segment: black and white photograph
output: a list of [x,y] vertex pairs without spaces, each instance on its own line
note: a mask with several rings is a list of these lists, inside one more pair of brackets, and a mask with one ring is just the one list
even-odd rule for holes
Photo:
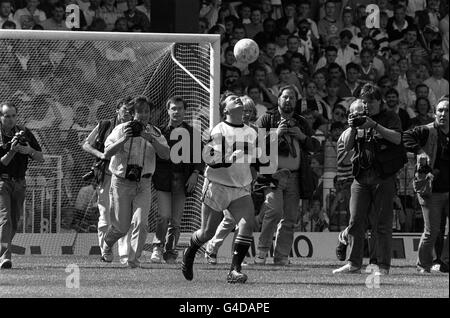
[[[145,298],[165,308],[166,315],[225,316],[237,314],[276,314],[282,309],[299,310],[303,299],[346,299],[449,298],[449,2],[441,0],[0,0],[0,306],[9,299],[102,298]],[[345,313],[336,306],[333,315]]]

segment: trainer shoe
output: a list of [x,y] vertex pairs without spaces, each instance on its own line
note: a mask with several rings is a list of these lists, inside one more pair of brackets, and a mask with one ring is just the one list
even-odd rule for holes
[[205,257],[208,264],[212,265],[216,265],[217,263],[217,254],[205,252]]
[[347,249],[347,245],[342,243],[343,242],[339,242],[338,246],[336,248],[336,256],[339,261],[345,261],[346,259]]
[[365,270],[365,273],[374,273],[380,271],[380,269],[377,264],[374,264],[372,263],[368,265]]
[[359,274],[361,273],[361,269],[358,267],[353,266],[349,263],[337,269],[332,272],[334,274]]
[[132,261],[127,261],[127,266],[132,269],[139,267],[140,267],[140,261],[136,260]]
[[244,284],[247,280],[248,279],[247,275],[237,271],[238,270],[233,270],[229,272],[227,276],[227,282],[231,284],[240,283],[240,284]]
[[110,247],[105,243],[104,242],[103,252],[103,256],[102,254],[101,261],[104,262],[110,263],[112,262],[114,257],[113,252],[111,247]]
[[150,259],[152,263],[161,263],[162,261],[162,256],[163,258],[162,252],[160,247],[154,247],[153,250],[152,254]]
[[12,267],[12,263],[10,259],[5,259],[1,262],[0,267],[0,269],[11,269]]
[[193,278],[193,265],[194,259],[186,257],[186,253],[188,249],[187,247],[183,252],[182,264],[182,272],[186,280],[187,280],[191,281]]

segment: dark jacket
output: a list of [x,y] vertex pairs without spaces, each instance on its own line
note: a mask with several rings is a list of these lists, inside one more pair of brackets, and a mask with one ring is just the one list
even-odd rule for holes
[[[294,112],[293,118],[296,122],[296,126],[308,137],[302,142],[300,142],[301,154],[299,173],[299,178],[300,196],[303,200],[311,197],[317,187],[317,180],[310,166],[310,154],[320,150],[320,144],[318,140],[312,137],[314,132],[304,117]],[[281,116],[277,108],[273,111],[269,112],[261,117],[257,122],[257,127],[264,128],[268,131],[272,128],[277,128],[281,119]],[[258,178],[258,183],[263,184],[278,183],[270,176],[264,175]],[[283,144],[284,139],[280,138],[278,141],[278,154],[285,155],[286,150]],[[266,138],[266,150],[268,155],[270,155],[270,151],[269,138]]]
[[[174,171],[183,175],[183,182],[185,183],[193,172],[194,170],[198,170],[199,174],[203,174],[204,166],[204,162],[194,163],[194,154],[197,152],[194,148],[194,132],[193,127],[184,122],[178,128],[185,128],[189,133],[190,138],[189,142],[190,152],[190,163],[181,162],[176,164],[171,161],[171,159],[165,160],[156,155],[156,165],[153,180],[156,190],[171,192],[171,183]],[[166,126],[159,129],[166,139],[170,148],[171,148],[181,140],[181,136],[176,140],[170,140],[171,131],[175,128],[171,126]]]

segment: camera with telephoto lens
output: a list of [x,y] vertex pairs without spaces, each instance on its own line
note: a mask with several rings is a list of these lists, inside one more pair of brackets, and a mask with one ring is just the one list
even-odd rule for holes
[[365,112],[362,113],[350,114],[350,116],[353,120],[353,127],[359,127],[363,125],[366,122],[368,114]]
[[129,122],[128,127],[131,127],[133,135],[131,136],[134,137],[139,137],[144,128],[144,126],[141,122],[134,120]]
[[134,181],[139,182],[141,178],[142,170],[143,168],[137,165],[133,164],[128,164],[127,167],[126,171],[125,178],[131,181]]

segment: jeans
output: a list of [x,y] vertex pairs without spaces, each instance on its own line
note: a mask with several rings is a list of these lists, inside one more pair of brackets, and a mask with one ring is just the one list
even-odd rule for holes
[[141,255],[143,250],[147,235],[148,215],[151,205],[151,178],[144,178],[139,182],[132,181],[112,175],[110,193],[110,198],[113,205],[113,209],[111,209],[111,225],[104,238],[106,244],[111,247],[122,237],[126,235],[131,225],[132,226],[130,247],[128,255],[128,263],[136,262]]
[[260,257],[265,257],[271,247],[274,233],[277,229],[274,250],[274,259],[279,260],[284,260],[288,258],[292,247],[294,231],[294,227],[296,223],[298,212],[298,207],[300,198],[299,189],[299,179],[298,172],[292,172],[288,179],[286,189],[272,188],[265,189],[265,200],[261,208],[261,214],[263,215],[261,232],[258,244],[258,250]]
[[[108,229],[111,224],[111,219],[110,215],[111,213],[110,194],[109,194],[111,182],[111,175],[105,174],[104,180],[102,184],[97,188],[98,198],[98,207],[99,211],[98,230],[99,245],[102,250],[104,244],[104,237]],[[130,236],[129,234],[118,240],[118,247],[119,255],[121,259],[125,259],[128,257],[128,253]]]
[[0,179],[0,263],[6,259],[11,259],[11,244],[17,230],[18,222],[23,211],[23,206],[25,198],[25,194],[26,186],[25,179],[13,180]]
[[371,218],[372,233],[376,234],[376,241],[371,248],[376,254],[377,263],[380,268],[389,269],[391,262],[392,238],[393,200],[395,192],[395,181],[394,177],[390,177],[384,180],[373,176],[366,177],[359,177],[354,180],[351,187],[349,232],[350,250],[348,261],[351,265],[361,268],[363,259],[365,231],[367,227],[368,213],[375,213]]
[[[446,193],[433,193],[428,197],[423,199],[421,206],[424,220],[424,230],[419,244],[417,265],[425,269],[429,269],[432,267],[433,257],[433,251],[436,240],[440,234],[441,222],[441,217],[444,213],[448,219],[449,212],[449,192]],[[443,249],[441,255],[441,261],[448,266],[449,262],[449,254],[448,235],[444,242]]]

